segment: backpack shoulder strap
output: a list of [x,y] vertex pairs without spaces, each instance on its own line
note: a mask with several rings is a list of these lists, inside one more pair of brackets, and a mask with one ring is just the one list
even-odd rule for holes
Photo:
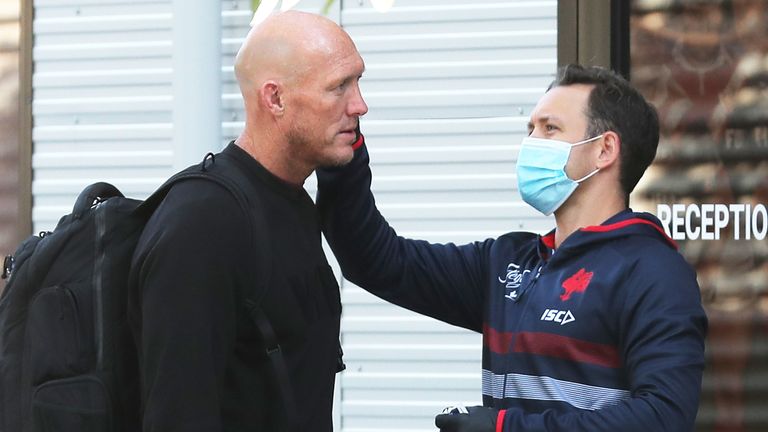
[[[220,181],[241,203],[250,217],[251,225],[252,247],[260,249],[259,266],[261,272],[260,279],[263,283],[256,282],[256,289],[246,295],[245,304],[248,315],[261,336],[269,363],[275,378],[283,411],[285,423],[290,431],[297,431],[297,410],[295,403],[295,399],[286,362],[275,331],[261,305],[261,297],[270,286],[271,280],[269,272],[271,268],[269,245],[269,230],[261,229],[254,225],[260,223],[265,226],[264,208],[260,201],[260,191],[253,188],[251,179],[244,178],[242,171],[230,165],[226,154],[215,155],[208,155],[201,166],[206,169],[206,161],[211,158],[211,167],[205,171],[213,179]],[[217,157],[220,164],[220,169],[216,169]]]
[[260,282],[254,283],[254,289],[245,296],[245,307],[250,318],[262,339],[271,369],[275,377],[284,416],[285,423],[291,432],[297,430],[297,412],[294,395],[286,362],[275,331],[261,305],[261,297],[269,287],[271,279],[269,272],[271,269],[270,254],[268,249],[269,239],[263,237],[269,235],[268,230],[258,228],[258,223],[265,224],[264,208],[260,201],[260,191],[253,188],[250,179],[245,178],[240,170],[232,165],[223,153],[216,155],[208,153],[200,164],[188,168],[172,177],[144,202],[148,209],[154,209],[162,200],[174,184],[186,179],[199,178],[214,181],[227,190],[236,200],[245,214],[249,216],[249,235],[252,240],[252,247],[260,249]]
[[[246,194],[242,187],[247,187],[248,182],[242,182],[232,176],[237,176],[237,172],[220,169],[215,170],[211,169],[217,156],[212,153],[208,153],[200,164],[193,165],[175,174],[167,180],[141,204],[137,210],[147,215],[151,214],[160,204],[173,186],[182,181],[190,179],[203,179],[215,182],[228,191],[235,199],[245,215],[260,216],[261,207],[258,202],[258,196],[254,194]],[[254,217],[249,218],[248,234],[253,242],[256,231]]]
[[283,411],[285,422],[291,432],[297,430],[296,420],[298,411],[295,405],[295,399],[285,359],[283,355],[281,346],[278,341],[272,325],[258,302],[251,299],[246,299],[246,306],[248,310],[249,316],[259,332],[265,345],[265,351],[275,378]]

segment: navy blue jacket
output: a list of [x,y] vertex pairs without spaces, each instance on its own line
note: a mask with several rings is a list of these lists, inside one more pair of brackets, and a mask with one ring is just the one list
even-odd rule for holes
[[347,167],[318,171],[319,190],[317,200],[323,229],[346,278],[387,301],[455,325],[483,333],[482,388],[484,405],[500,408],[500,431],[693,431],[699,398],[704,361],[704,344],[707,322],[694,272],[677,251],[675,243],[665,235],[655,216],[624,210],[599,226],[585,227],[572,234],[554,251],[554,231],[542,237],[533,233],[517,232],[466,245],[436,244],[399,237],[378,212],[370,188],[371,177],[367,150],[363,145]]

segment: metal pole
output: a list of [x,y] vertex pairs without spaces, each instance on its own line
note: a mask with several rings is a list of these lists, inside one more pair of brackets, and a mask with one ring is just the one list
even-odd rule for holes
[[174,166],[176,170],[200,161],[207,152],[222,149],[221,114],[221,2],[208,0],[173,0],[173,136]]

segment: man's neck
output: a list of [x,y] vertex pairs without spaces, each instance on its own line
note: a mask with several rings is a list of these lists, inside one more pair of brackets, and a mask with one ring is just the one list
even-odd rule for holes
[[627,208],[625,199],[623,194],[607,194],[588,196],[589,194],[574,196],[565,203],[555,214],[556,225],[555,240],[555,248],[559,248],[562,243],[572,234],[583,227],[600,225],[608,219]]
[[266,170],[285,182],[302,188],[305,181],[312,171],[299,169],[291,158],[286,148],[275,148],[276,141],[270,138],[270,134],[263,134],[257,137],[244,130],[235,141],[235,143],[261,164]]

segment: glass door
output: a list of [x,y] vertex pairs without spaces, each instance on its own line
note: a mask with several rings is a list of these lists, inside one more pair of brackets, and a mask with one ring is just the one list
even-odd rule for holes
[[656,160],[646,174],[633,199],[633,207],[655,213],[667,226],[668,232],[680,245],[681,252],[696,269],[710,323],[707,345],[707,364],[698,419],[698,431],[768,431],[765,403],[768,398],[768,213],[768,28],[768,2],[736,0],[633,0],[630,21],[630,79],[659,110],[662,135]]

